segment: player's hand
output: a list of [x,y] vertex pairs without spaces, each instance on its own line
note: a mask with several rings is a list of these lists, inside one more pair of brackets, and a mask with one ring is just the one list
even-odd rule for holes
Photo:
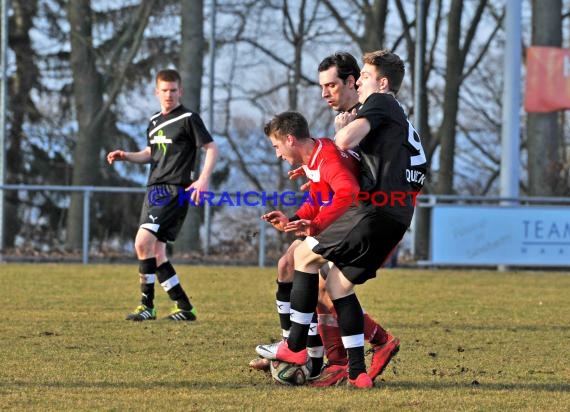
[[305,177],[306,175],[304,168],[302,166],[295,169],[288,171],[288,176],[291,181],[300,177]]
[[190,196],[191,200],[196,204],[199,204],[202,199],[202,193],[208,191],[208,181],[203,179],[199,178],[184,190],[187,191],[191,191]]
[[[302,177],[306,177],[305,169],[301,166],[293,170],[288,171],[288,175],[290,180],[293,180]],[[310,181],[301,185],[299,189],[301,191],[305,191],[309,190],[310,185]]]
[[289,223],[289,219],[283,212],[279,211],[273,211],[268,213],[261,216],[261,219],[266,221],[272,225],[276,229],[280,231],[285,231],[285,226]]
[[311,236],[311,220],[303,219],[292,221],[293,222],[288,222],[285,227],[285,232],[294,232],[298,236]]
[[357,115],[356,109],[351,110],[353,111],[347,112],[342,112],[337,115],[334,120],[335,132],[341,129],[351,122],[356,118],[356,113]]
[[106,158],[108,163],[112,165],[114,161],[121,161],[125,160],[125,152],[122,150],[116,150],[108,153]]

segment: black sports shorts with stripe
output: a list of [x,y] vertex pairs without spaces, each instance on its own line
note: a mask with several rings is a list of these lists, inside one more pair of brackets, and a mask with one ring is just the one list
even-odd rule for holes
[[158,240],[165,243],[169,241],[174,241],[180,231],[187,213],[189,205],[188,198],[185,196],[184,187],[176,185],[160,184],[148,186],[146,192],[141,212],[139,224],[141,228],[148,230],[155,235]]
[[376,272],[386,260],[405,234],[407,226],[380,212],[371,207],[360,207],[352,206],[346,213],[318,235],[305,239],[313,252],[332,262],[341,270],[345,277],[354,284],[361,284],[372,278],[376,277]]

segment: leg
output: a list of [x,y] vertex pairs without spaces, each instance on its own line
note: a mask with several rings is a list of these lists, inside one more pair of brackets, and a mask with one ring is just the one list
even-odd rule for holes
[[291,244],[284,255],[279,259],[278,266],[276,301],[276,307],[278,312],[283,338],[287,338],[289,334],[289,330],[291,325],[290,316],[290,304],[294,273],[294,251],[302,241],[298,239]]
[[156,242],[156,237],[150,232],[142,228],[138,230],[135,240],[135,248],[139,264],[139,273],[141,296],[141,305],[135,309],[136,310],[125,318],[128,320],[136,321],[151,320],[156,319],[156,311],[154,307],[154,302],[155,290],[154,286],[157,263],[154,254],[154,249]]
[[337,320],[336,312],[331,299],[326,289],[326,279],[329,271],[333,264],[328,262],[320,268],[319,285],[319,298],[317,307],[319,332],[325,346],[325,351],[327,359],[329,365],[346,365],[348,361],[346,351],[342,343],[341,335]]
[[347,279],[339,269],[335,266],[329,272],[326,283],[327,289],[335,307],[342,336],[343,346],[347,349],[349,364],[349,380],[352,385],[363,388],[372,387],[373,383],[371,379],[366,373],[366,367],[364,357],[364,319],[362,309],[354,291],[354,286],[352,282]]
[[157,260],[157,278],[163,289],[168,295],[170,299],[176,302],[176,306],[172,313],[163,319],[169,320],[182,321],[192,321],[196,320],[196,315],[195,310],[181,284],[174,268],[166,256],[166,243],[158,240],[155,244],[155,248],[154,252]]
[[294,253],[295,269],[293,286],[291,294],[291,328],[288,340],[280,345],[276,355],[277,359],[288,362],[300,364],[305,363],[307,355],[306,348],[307,340],[309,329],[316,307],[318,299],[318,269],[325,261],[321,256],[314,253],[310,248],[306,240],[296,248]]

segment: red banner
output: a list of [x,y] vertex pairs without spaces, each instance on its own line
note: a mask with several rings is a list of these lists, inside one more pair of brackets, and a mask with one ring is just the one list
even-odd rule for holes
[[567,109],[570,109],[570,50],[552,47],[527,47],[527,62],[526,89],[524,106],[527,112],[549,112]]

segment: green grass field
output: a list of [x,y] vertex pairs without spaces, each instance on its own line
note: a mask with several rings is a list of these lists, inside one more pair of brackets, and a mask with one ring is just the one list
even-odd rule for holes
[[[0,410],[208,411],[232,410],[279,411],[304,410],[308,411],[397,410],[434,411],[570,411],[570,275],[562,273],[387,269],[357,290],[364,308],[402,340],[401,350],[371,391],[346,388],[283,387],[273,383],[264,373],[248,370],[248,362],[255,357],[254,346],[280,337],[274,306],[274,269],[234,267],[207,267],[177,266],[180,278],[198,310],[198,322],[188,323],[153,321],[132,324],[122,319],[138,302],[138,279],[135,260],[132,265],[4,264],[0,274],[3,317],[0,323]],[[166,315],[171,307],[163,290],[157,289],[158,317]]]

